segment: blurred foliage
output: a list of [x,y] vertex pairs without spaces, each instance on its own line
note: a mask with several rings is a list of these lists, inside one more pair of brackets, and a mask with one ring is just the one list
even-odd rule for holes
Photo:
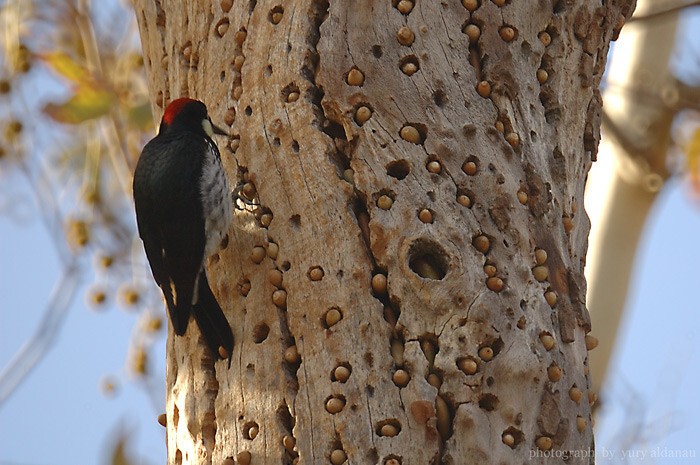
[[[9,185],[4,179],[23,176],[32,190],[40,215],[53,239],[59,258],[79,282],[93,282],[89,286],[77,287],[85,292],[87,307],[106,311],[119,305],[138,317],[130,347],[124,346],[126,372],[148,386],[154,385],[147,363],[149,350],[161,331],[164,316],[162,298],[152,282],[136,232],[131,191],[132,174],[142,146],[153,135],[154,127],[137,27],[130,3],[113,0],[94,2],[87,0],[8,0],[0,3],[0,126],[0,187]],[[0,203],[0,214],[18,217],[12,210],[17,205],[33,205],[25,199],[11,198],[13,193],[2,187],[0,192],[10,199]],[[17,369],[23,376],[9,376],[13,388],[29,369],[21,363],[33,365],[37,361],[19,353]],[[70,294],[51,298],[66,307],[74,303],[73,289]],[[39,330],[35,336],[37,347],[54,339]],[[0,403],[11,390],[1,378]],[[116,378],[110,377],[110,393],[114,392]],[[55,305],[49,310],[55,314],[64,314]],[[52,324],[48,331],[57,331],[59,324]],[[45,321],[51,319],[47,308]]]

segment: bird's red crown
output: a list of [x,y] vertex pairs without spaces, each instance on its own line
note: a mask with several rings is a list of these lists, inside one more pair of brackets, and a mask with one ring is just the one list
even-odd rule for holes
[[184,107],[191,103],[196,102],[196,100],[188,98],[179,98],[172,101],[166,108],[163,115],[162,119],[167,125],[171,125],[173,120],[181,111]]

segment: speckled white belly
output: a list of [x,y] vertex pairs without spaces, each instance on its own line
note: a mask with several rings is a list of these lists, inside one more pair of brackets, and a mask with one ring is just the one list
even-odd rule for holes
[[231,193],[221,162],[218,150],[210,144],[210,149],[205,157],[200,184],[200,191],[202,200],[206,242],[204,259],[209,257],[218,250],[222,240],[227,232],[233,216],[233,205]]

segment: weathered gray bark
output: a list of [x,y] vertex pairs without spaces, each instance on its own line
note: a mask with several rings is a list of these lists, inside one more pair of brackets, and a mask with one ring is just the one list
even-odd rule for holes
[[[583,454],[592,447],[585,335],[590,329],[584,302],[583,260],[589,224],[583,211],[583,182],[598,141],[600,99],[597,89],[611,35],[631,11],[630,1],[609,2],[595,9],[588,1],[511,1],[502,6],[483,0],[473,14],[458,1],[315,1],[311,0],[190,2],[135,1],[156,110],[175,97],[187,95],[205,100],[216,123],[229,123],[233,137],[219,143],[230,178],[240,175],[256,187],[257,212],[238,212],[226,246],[209,265],[211,283],[233,326],[236,342],[232,369],[211,359],[194,330],[186,338],[168,338],[167,411],[168,463],[271,463],[301,463],[410,464],[561,463],[561,453]],[[567,463],[589,463],[592,458],[575,456]],[[481,34],[471,45],[464,31]]]

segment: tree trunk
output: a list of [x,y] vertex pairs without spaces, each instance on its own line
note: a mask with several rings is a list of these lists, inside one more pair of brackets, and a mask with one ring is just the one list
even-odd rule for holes
[[230,180],[244,179],[260,207],[237,211],[226,245],[209,263],[210,282],[234,329],[233,366],[213,361],[196,330],[168,339],[167,404],[168,464],[294,463],[413,464],[560,463],[562,455],[572,455],[571,463],[592,463],[586,339],[590,326],[584,299],[583,263],[589,226],[583,207],[583,183],[598,144],[600,100],[597,85],[604,69],[609,40],[633,7],[631,0],[612,1],[595,8],[586,0],[536,1],[440,1],[320,1],[316,0],[188,2],[136,0],[135,4],[157,116],[168,101],[186,95],[206,101],[215,124],[229,124],[232,137],[218,141]]

